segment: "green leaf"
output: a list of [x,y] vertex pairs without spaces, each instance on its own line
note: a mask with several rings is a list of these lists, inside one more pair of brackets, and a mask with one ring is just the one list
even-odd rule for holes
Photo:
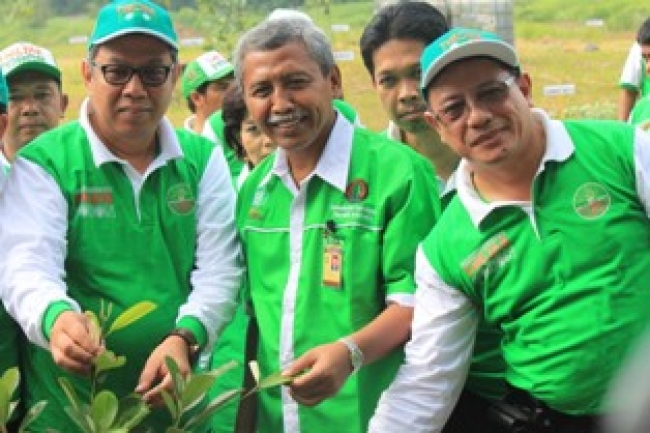
[[79,410],[80,405],[80,401],[78,396],[71,383],[68,378],[64,377],[59,377],[58,380],[60,385],[67,397],[72,406],[75,410]]
[[89,333],[92,340],[96,345],[101,345],[103,342],[102,329],[98,318],[96,314],[92,311],[89,310],[84,312],[84,315],[88,318],[89,324]]
[[278,386],[290,384],[293,380],[293,377],[287,376],[282,375],[282,372],[277,372],[260,380],[258,384],[259,390],[261,390]]
[[126,358],[123,356],[118,356],[113,352],[109,350],[105,350],[94,359],[93,363],[95,367],[95,374],[98,375],[103,372],[121,367],[126,363]]
[[172,379],[174,390],[174,395],[181,396],[183,392],[185,382],[183,377],[179,369],[177,364],[173,358],[166,356],[165,358],[165,362]]
[[206,374],[210,375],[216,379],[217,378],[221,376],[227,372],[239,366],[239,362],[232,360],[220,367],[206,372],[201,374]]
[[11,396],[6,388],[0,386],[0,426],[5,426],[9,419],[9,409]]
[[161,394],[164,402],[171,416],[172,420],[177,421],[180,417],[180,410],[178,407],[177,403],[171,395],[170,393],[165,390],[162,390]]
[[227,403],[234,399],[241,393],[242,389],[236,389],[234,390],[227,391],[221,394],[204,408],[188,420],[185,424],[185,429],[189,431],[198,426],[200,426],[207,422],[210,417],[219,410]]
[[118,412],[114,426],[121,428],[125,428],[129,430],[135,427],[150,413],[150,409],[139,394],[133,393],[122,398],[119,403]]
[[29,409],[23,418],[19,427],[19,432],[24,432],[31,423],[40,415],[47,405],[47,401],[39,401]]
[[5,371],[0,379],[0,387],[5,389],[10,397],[11,397],[18,387],[20,379],[20,375],[18,367],[11,367]]
[[85,433],[94,433],[95,429],[92,421],[87,414],[87,412],[74,407],[66,406],[64,409],[69,418]]
[[184,391],[181,396],[181,407],[186,411],[191,409],[199,403],[205,396],[207,392],[215,382],[216,377],[206,374],[198,374],[190,377],[186,383]]
[[113,424],[118,411],[118,400],[113,392],[106,390],[102,390],[93,398],[91,406],[91,416],[94,421],[95,425],[100,432],[108,430]]
[[130,325],[132,323],[140,319],[158,307],[155,303],[148,301],[142,301],[129,308],[117,317],[106,334],[107,336]]

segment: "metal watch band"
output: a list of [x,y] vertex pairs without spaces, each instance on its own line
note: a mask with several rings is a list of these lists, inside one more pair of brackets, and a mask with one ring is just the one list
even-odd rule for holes
[[356,373],[360,369],[364,362],[364,354],[356,343],[351,339],[347,337],[344,337],[339,339],[347,348],[349,352],[349,356],[352,367],[352,374]]

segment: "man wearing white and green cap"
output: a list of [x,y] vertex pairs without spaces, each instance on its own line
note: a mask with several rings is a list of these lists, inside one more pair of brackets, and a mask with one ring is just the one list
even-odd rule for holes
[[406,344],[406,359],[392,385],[381,397],[369,431],[373,433],[408,431],[412,433],[439,432],[452,409],[465,379],[478,323],[482,319],[504,332],[500,344],[506,366],[505,376],[509,389],[502,401],[494,403],[484,417],[481,431],[514,432],[594,433],[598,428],[599,418],[608,410],[603,401],[612,379],[650,320],[650,166],[650,135],[620,122],[583,120],[559,122],[533,106],[531,77],[521,69],[515,49],[492,32],[455,28],[436,40],[423,51],[421,88],[429,107],[427,119],[450,147],[462,157],[457,174],[457,193],[428,237],[422,243],[416,259],[417,290],[411,340]]
[[19,149],[42,133],[57,126],[64,115],[68,102],[68,96],[62,92],[61,72],[51,52],[44,48],[25,42],[18,42],[7,47],[0,52],[0,66],[6,78],[9,90],[9,102],[7,108],[7,127],[3,136],[0,158],[6,171]]
[[181,78],[181,88],[183,97],[187,100],[188,107],[193,115],[186,119],[184,127],[197,133],[202,133],[207,120],[213,113],[221,108],[224,94],[234,81],[233,65],[222,55],[216,51],[211,51],[201,55],[186,65]]
[[[125,0],[108,3],[99,12],[81,72],[89,95],[80,108],[80,119],[43,134],[19,152],[0,202],[0,275],[3,301],[32,344],[25,360],[26,405],[46,399],[49,403],[30,431],[79,431],[63,410],[69,403],[57,380],[65,376],[79,396],[88,398],[91,363],[105,347],[127,358],[124,367],[109,371],[100,385],[122,397],[136,391],[154,408],[139,428],[162,433],[169,426],[168,413],[154,407],[162,402],[161,391],[172,387],[164,359],[170,356],[185,375],[203,348],[206,352],[234,311],[241,272],[238,262],[239,249],[234,226],[234,193],[221,152],[216,152],[213,144],[196,134],[174,129],[165,117],[179,73],[177,62],[177,37],[167,10],[149,1]],[[99,342],[89,332],[89,321],[82,311],[109,312],[108,322],[127,309],[143,301],[153,302],[157,309]]]

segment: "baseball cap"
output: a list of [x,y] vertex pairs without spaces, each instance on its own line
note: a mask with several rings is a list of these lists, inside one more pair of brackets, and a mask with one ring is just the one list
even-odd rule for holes
[[216,51],[209,51],[199,56],[199,57],[186,65],[181,79],[182,95],[186,98],[199,87],[205,83],[218,80],[234,72],[233,65],[222,55]]
[[421,56],[421,68],[423,72],[420,87],[423,92],[434,78],[447,66],[456,61],[473,57],[490,57],[514,68],[519,68],[518,57],[513,47],[502,39],[496,34],[484,30],[461,28],[454,28],[449,30],[426,47]]
[[43,73],[61,82],[61,73],[51,52],[44,48],[25,42],[19,42],[11,45],[0,51],[0,66],[5,77],[8,78],[17,73],[24,71],[35,71]]
[[104,43],[121,36],[136,33],[143,33],[157,38],[178,50],[178,39],[169,14],[164,8],[152,2],[145,0],[115,0],[105,5],[99,12],[94,29],[89,40],[89,49],[96,45]]
[[8,88],[4,74],[0,71],[0,104],[5,106],[6,108],[8,105]]

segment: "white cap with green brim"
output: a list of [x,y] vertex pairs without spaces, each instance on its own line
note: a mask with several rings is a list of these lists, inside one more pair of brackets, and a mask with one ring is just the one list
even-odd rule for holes
[[51,77],[60,83],[61,79],[61,73],[51,52],[44,48],[25,42],[18,42],[7,47],[0,52],[0,66],[5,77],[8,79],[18,73],[26,71],[34,71],[42,73]]
[[205,83],[219,80],[234,72],[233,65],[222,55],[216,51],[210,51],[201,55],[196,59],[188,64],[185,69],[181,78],[181,84],[183,97],[187,98],[193,92]]
[[116,0],[107,4],[99,11],[95,27],[89,40],[89,49],[95,46],[125,35],[137,33],[149,35],[159,39],[174,48],[178,50],[178,39],[169,14],[164,8],[152,2],[145,0]]
[[461,60],[474,57],[486,57],[494,59],[514,68],[519,68],[518,57],[513,47],[495,34],[490,32],[476,29],[452,28],[426,47],[421,56],[421,66],[422,76],[420,86],[423,93],[431,82],[451,63]]

